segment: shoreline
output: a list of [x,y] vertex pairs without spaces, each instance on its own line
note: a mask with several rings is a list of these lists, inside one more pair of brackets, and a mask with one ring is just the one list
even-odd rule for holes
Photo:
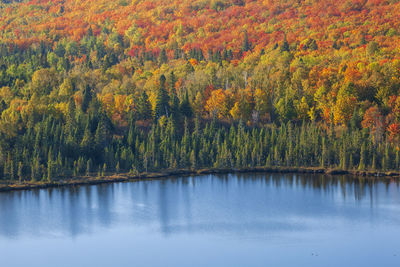
[[68,179],[60,179],[56,181],[46,182],[41,181],[35,182],[27,181],[21,183],[17,181],[13,183],[4,184],[0,184],[0,192],[4,192],[24,190],[39,189],[62,187],[70,186],[93,185],[118,182],[138,181],[154,179],[167,178],[177,176],[204,175],[211,174],[249,173],[282,173],[305,174],[345,175],[356,177],[381,178],[400,178],[400,172],[396,172],[390,171],[386,172],[380,171],[367,171],[349,170],[333,169],[317,167],[256,167],[252,168],[230,169],[217,168],[193,170],[188,169],[172,170],[166,170],[159,172],[150,172],[138,174],[133,176],[128,173],[113,174],[98,178],[93,176],[81,176]]

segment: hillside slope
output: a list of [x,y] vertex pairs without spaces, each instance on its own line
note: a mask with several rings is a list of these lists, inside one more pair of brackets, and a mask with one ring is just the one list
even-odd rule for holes
[[271,165],[324,166],[347,168],[395,169],[400,167],[400,1],[335,1],[327,0],[313,1],[177,0],[109,1],[103,0],[43,1],[2,1],[0,6],[0,168],[6,178],[15,178],[19,172],[21,179],[78,174],[95,170],[156,170],[181,167],[242,167]]
[[205,0],[200,1],[182,0],[134,0],[130,2],[126,0],[113,1],[101,0],[51,1],[39,0],[22,3],[2,4],[3,10],[0,21],[1,37],[7,41],[31,42],[39,40],[53,41],[63,37],[70,37],[78,42],[91,27],[97,35],[105,27],[110,31],[115,31],[129,39],[133,48],[144,46],[148,49],[158,49],[162,47],[172,47],[175,42],[186,50],[195,47],[204,50],[230,48],[236,50],[241,48],[244,29],[248,32],[250,42],[260,48],[282,41],[285,34],[290,44],[303,47],[307,39],[315,39],[320,50],[330,50],[334,42],[341,42],[351,48],[359,47],[362,37],[367,41],[375,40],[388,49],[395,49],[395,45],[398,40],[396,32],[400,26],[400,4],[396,1],[357,1],[347,0],[297,1],[289,0],[285,1]]

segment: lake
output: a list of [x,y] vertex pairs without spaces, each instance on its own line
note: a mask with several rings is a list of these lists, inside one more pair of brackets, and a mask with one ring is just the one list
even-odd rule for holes
[[324,176],[319,175],[268,174],[251,174],[212,175],[87,186],[20,191],[0,193],[0,265],[5,267],[20,266],[69,266],[267,266],[400,266],[400,187],[397,181]]

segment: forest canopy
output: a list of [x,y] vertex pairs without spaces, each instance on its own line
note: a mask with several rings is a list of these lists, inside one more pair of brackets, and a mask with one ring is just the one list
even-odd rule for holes
[[[95,0],[35,0],[31,1],[1,1],[0,8],[0,169],[4,179],[43,179],[101,171],[164,169],[169,168],[254,166],[267,165],[326,166],[346,168],[395,169],[399,167],[400,118],[400,2],[393,0],[384,1],[324,0],[319,1],[225,0],[121,0],[117,1]],[[316,147],[308,152],[307,144]]]

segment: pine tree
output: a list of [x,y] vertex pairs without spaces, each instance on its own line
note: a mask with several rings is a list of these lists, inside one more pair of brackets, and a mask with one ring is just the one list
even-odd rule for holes
[[289,44],[286,38],[286,36],[285,36],[282,44],[280,48],[280,51],[283,52],[289,52],[290,50]]
[[167,51],[163,48],[160,53],[159,58],[159,64],[161,65],[167,63],[168,59],[166,52]]
[[248,38],[248,34],[246,29],[244,32],[244,37],[242,45],[242,51],[248,51],[250,50],[250,46],[251,46],[249,41]]
[[118,161],[115,168],[117,175],[120,171],[120,165],[119,161]]
[[165,86],[166,79],[164,75],[160,75],[160,85],[156,96],[155,115],[155,119],[158,120],[161,116],[166,115],[164,116],[168,117],[169,109],[169,99]]
[[22,162],[19,162],[18,165],[18,169],[17,173],[19,180],[20,183],[23,179],[23,167]]
[[148,96],[144,90],[143,90],[136,104],[137,119],[140,120],[146,120],[151,118],[152,116],[152,112],[151,105],[149,101]]
[[89,88],[88,84],[83,92],[83,98],[81,107],[83,112],[86,112],[88,108],[90,103],[92,100],[92,95],[90,87]]
[[169,96],[170,102],[170,110],[171,116],[176,122],[179,120],[180,116],[179,104],[179,100],[177,96],[175,88],[171,88]]
[[86,176],[90,176],[91,170],[92,170],[92,166],[93,164],[91,159],[88,159],[86,165]]
[[357,108],[354,108],[354,111],[350,121],[350,124],[351,128],[353,131],[360,128],[360,125],[361,119],[358,112]]
[[101,175],[103,178],[106,172],[107,168],[107,167],[106,163],[104,163],[103,166],[101,173]]
[[349,167],[348,167],[351,171],[353,168],[353,156],[350,152],[349,161]]
[[93,147],[93,136],[91,132],[89,119],[86,124],[85,130],[84,133],[82,140],[80,144],[82,150],[87,156],[91,156]]
[[347,155],[345,143],[344,142],[341,149],[340,162],[340,168],[344,170],[348,169],[347,168]]
[[127,142],[130,147],[134,149],[135,139],[136,138],[135,135],[135,126],[133,122],[130,122],[129,129],[128,133]]
[[32,163],[31,166],[31,182],[34,182],[36,179],[36,175],[35,170],[36,172],[35,167],[35,163]]
[[14,166],[14,162],[15,161],[11,160],[9,162],[9,168],[10,172],[9,170],[10,175],[10,179],[13,180],[15,179],[15,173]]
[[374,152],[373,155],[371,167],[372,170],[376,170],[376,157]]
[[47,181],[50,182],[52,180],[53,176],[53,162],[50,154],[49,152],[49,157],[47,163]]
[[182,101],[181,101],[179,109],[180,109],[181,114],[188,118],[192,118],[193,114],[193,111],[189,101],[188,92],[186,91],[185,95]]
[[386,143],[384,150],[384,154],[382,160],[382,169],[385,170],[389,170],[391,167],[391,162],[389,152],[389,147]]
[[97,151],[98,153],[102,151],[104,147],[108,146],[107,145],[107,141],[108,133],[105,121],[104,120],[104,116],[102,116],[98,122],[96,130],[94,137],[94,144],[96,145]]
[[361,147],[360,154],[360,160],[358,169],[360,170],[364,170],[366,166],[365,162],[366,158],[365,160],[366,155],[365,151],[366,147],[365,149],[365,143],[363,143]]
[[171,71],[169,74],[168,81],[169,85],[169,89],[172,90],[172,89],[176,89],[175,86],[175,85],[177,81],[176,77],[174,73],[174,71]]

